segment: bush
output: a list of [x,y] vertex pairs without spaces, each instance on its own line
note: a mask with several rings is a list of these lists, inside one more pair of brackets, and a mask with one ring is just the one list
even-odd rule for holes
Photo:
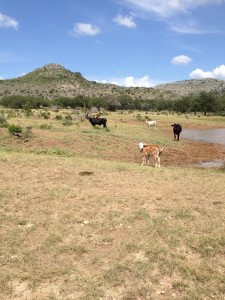
[[49,107],[51,103],[49,100],[37,97],[30,96],[26,96],[14,95],[12,96],[8,96],[4,97],[0,100],[0,104],[6,107],[8,107],[18,109],[26,108],[28,105],[30,109],[34,108],[38,108],[42,106]]
[[23,129],[19,125],[15,125],[11,124],[12,125],[8,125],[8,130],[10,134],[15,135],[15,133],[23,134],[22,133]]
[[136,115],[136,120],[138,121],[142,121],[142,116],[139,114]]
[[73,125],[72,120],[68,119],[64,119],[63,123],[61,123],[65,126],[69,126]]
[[55,119],[58,120],[62,120],[63,117],[60,115],[56,115]]
[[49,119],[50,118],[49,114],[50,115],[49,111],[48,113],[46,112],[41,112],[40,115],[40,117],[43,117],[45,119]]
[[23,131],[23,133],[22,137],[25,139],[27,139],[33,137],[32,128],[31,126],[27,126],[25,131]]
[[42,124],[38,127],[41,129],[48,129],[48,130],[52,129],[52,125],[46,124]]

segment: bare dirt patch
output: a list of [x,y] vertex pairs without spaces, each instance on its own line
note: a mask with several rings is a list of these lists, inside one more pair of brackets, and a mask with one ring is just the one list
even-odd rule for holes
[[[37,149],[60,149],[63,151],[67,151],[75,155],[77,154],[90,157],[91,158],[100,158],[108,160],[141,163],[141,156],[137,146],[133,141],[131,141],[117,137],[111,137],[107,140],[101,137],[97,142],[90,142],[88,138],[76,139],[71,138],[69,142],[66,143],[58,138],[57,134],[52,134],[52,132],[44,131],[44,132],[37,134],[35,138],[24,141],[13,136],[9,144],[13,147],[18,147],[22,150],[27,151]],[[203,142],[199,142],[183,139],[181,134],[180,141],[176,141],[172,142],[171,146],[164,146],[164,151],[161,157],[161,162],[162,166],[193,166],[193,164],[210,161],[220,160],[224,160],[225,156],[225,147],[221,145]],[[161,129],[166,138],[172,141],[173,137],[172,132],[166,126]],[[100,145],[105,143],[105,147]]]
[[165,166],[189,166],[198,163],[208,161],[221,160],[219,159],[223,160],[225,156],[225,149],[223,146],[215,144],[204,143],[200,142],[196,142],[185,140],[186,141],[182,141],[182,146],[178,149],[174,149],[168,148],[162,158],[162,163],[163,161]]

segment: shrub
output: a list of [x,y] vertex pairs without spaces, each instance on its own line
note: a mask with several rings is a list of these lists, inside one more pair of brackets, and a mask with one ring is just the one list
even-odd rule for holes
[[142,121],[142,116],[139,114],[136,115],[136,120],[138,121]]
[[49,119],[49,117],[50,113],[45,112],[41,112],[40,115],[40,117],[43,117],[45,119]]
[[72,120],[68,119],[65,118],[63,122],[64,127],[65,126],[69,126],[73,125]]
[[62,120],[63,117],[60,115],[56,115],[55,119],[58,120]]
[[25,131],[23,131],[23,138],[26,139],[31,138],[33,135],[32,131],[32,127],[31,126],[27,126]]
[[52,129],[52,125],[46,124],[42,124],[38,127],[41,129]]
[[8,125],[8,130],[10,134],[14,135],[16,133],[22,134],[23,128],[18,125],[10,124],[12,125]]

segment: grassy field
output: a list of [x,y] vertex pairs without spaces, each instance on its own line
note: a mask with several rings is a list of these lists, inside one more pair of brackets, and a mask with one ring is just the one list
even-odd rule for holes
[[[74,111],[67,110],[49,114],[49,119],[45,119],[35,110],[33,116],[27,117],[21,112],[15,113],[4,111],[8,123],[32,128],[32,136],[19,139],[9,135],[7,128],[0,128],[0,222],[1,230],[0,259],[0,299],[26,300],[69,299],[87,300],[96,299],[112,300],[151,299],[155,300],[168,299],[213,299],[220,300],[225,299],[225,187],[225,169],[202,169],[170,164],[170,154],[182,152],[187,145],[187,141],[174,142],[170,124],[178,122],[187,127],[225,127],[224,118],[191,116],[188,120],[183,116],[133,112],[106,114],[109,129],[93,128],[87,120],[80,120],[81,115]],[[158,143],[166,148],[162,158],[160,170],[152,166],[141,167],[141,158],[137,146],[140,141]],[[147,118],[157,120],[159,128],[148,130],[143,121]],[[63,121],[68,115],[72,117],[72,125],[68,126],[63,125]],[[62,120],[55,120],[56,115],[62,115]]]

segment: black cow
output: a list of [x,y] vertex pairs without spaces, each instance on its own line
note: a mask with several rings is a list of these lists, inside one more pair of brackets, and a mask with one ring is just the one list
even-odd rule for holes
[[92,126],[99,125],[103,125],[103,128],[107,128],[106,122],[107,124],[107,119],[105,118],[95,118],[91,117],[87,114],[85,117],[87,118],[92,125]]
[[175,141],[179,141],[179,137],[182,130],[182,126],[179,124],[175,124],[171,125],[173,127],[174,139]]

